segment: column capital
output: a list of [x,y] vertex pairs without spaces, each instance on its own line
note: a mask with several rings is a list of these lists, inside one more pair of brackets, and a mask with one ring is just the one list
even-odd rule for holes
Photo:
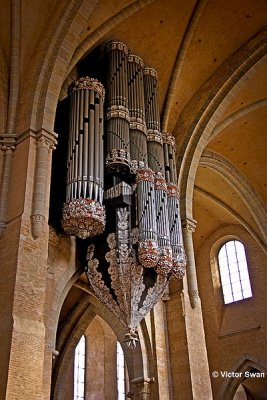
[[191,306],[194,310],[198,304],[200,299],[199,296],[198,290],[194,289],[188,291],[190,300],[190,301]]
[[31,222],[32,231],[32,235],[35,240],[41,236],[43,232],[43,228],[45,221],[46,198],[47,184],[43,185],[42,183],[40,186],[40,182],[47,182],[48,179],[47,174],[47,170],[50,169],[49,163],[51,162],[49,155],[50,149],[55,149],[57,134],[53,132],[50,132],[44,129],[41,129],[35,133],[36,145],[36,156],[35,175],[33,191],[32,209]]
[[1,150],[5,152],[11,151],[12,152],[15,150],[16,136],[17,135],[3,134],[1,135],[0,136]]
[[186,230],[193,233],[194,232],[196,228],[197,222],[195,219],[187,217],[188,218],[185,218],[182,222],[182,227]]
[[31,218],[32,234],[33,238],[36,239],[40,237],[42,233],[45,220],[45,216],[44,216],[40,214],[34,214],[29,218]]
[[140,377],[141,378],[137,378],[130,381],[131,385],[134,385],[134,389],[133,391],[131,390],[127,395],[128,398],[135,400],[150,400],[150,396],[151,392],[150,389],[151,383],[155,383],[155,379],[154,377],[150,378]]
[[54,132],[51,132],[44,129],[40,129],[36,134],[36,143],[37,147],[43,147],[48,149],[48,150],[56,148],[57,140],[58,135]]

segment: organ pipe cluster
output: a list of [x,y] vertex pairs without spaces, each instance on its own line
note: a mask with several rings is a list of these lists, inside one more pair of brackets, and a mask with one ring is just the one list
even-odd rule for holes
[[179,279],[183,277],[185,273],[186,261],[186,255],[184,249],[180,214],[179,191],[176,183],[177,181],[177,175],[175,159],[175,140],[173,136],[169,134],[163,134],[164,164],[165,162],[165,173],[167,184],[168,199],[167,197],[168,212],[170,235],[170,241],[172,250],[173,260],[172,276],[176,279]]
[[[174,138],[168,134],[162,134],[160,128],[160,117],[157,87],[158,75],[154,68],[145,67],[140,57],[131,53],[122,42],[113,41],[106,46],[107,55],[109,62],[109,82],[116,86],[116,90],[107,90],[107,129],[109,137],[114,139],[107,141],[106,165],[110,171],[114,173],[114,162],[116,166],[116,174],[120,179],[124,180],[125,165],[127,164],[131,173],[136,175],[136,188],[135,192],[136,200],[136,220],[139,231],[138,246],[138,258],[143,267],[154,267],[158,273],[167,274],[174,278],[181,278],[185,272],[186,259],[183,246],[177,184],[177,176],[175,162],[175,153]],[[113,114],[114,121],[111,130],[110,115],[110,108],[115,106],[124,113]],[[121,125],[124,118],[124,129],[116,130],[115,126]],[[124,88],[127,81],[128,93]],[[125,154],[125,158],[119,156]]]
[[146,67],[144,71],[144,81],[145,103],[145,110],[147,130],[148,163],[151,169],[156,172],[160,172],[164,174],[164,161],[162,147],[162,136],[160,132],[160,121],[159,104],[157,94],[157,83],[158,77],[157,73],[155,69]]
[[106,126],[106,165],[108,170],[115,173],[122,170],[128,173],[130,162],[130,149],[129,128],[130,118],[128,106],[128,80],[127,67],[128,63],[127,59],[128,55],[128,49],[122,42],[113,41],[107,44],[107,61],[109,68],[108,67],[107,90],[107,105],[106,118],[107,122]]
[[139,166],[147,165],[147,136],[145,120],[144,89],[143,91],[143,74],[144,64],[141,58],[133,54],[129,54],[128,59],[128,83],[130,123],[130,143],[131,159],[135,161]]
[[[121,198],[124,206],[126,205],[131,219],[128,224],[139,231],[137,250],[138,261],[145,268],[154,268],[160,274],[175,279],[182,278],[185,272],[186,260],[183,244],[177,183],[177,174],[175,162],[175,142],[172,135],[161,132],[157,86],[158,74],[153,68],[145,67],[142,59],[130,52],[125,44],[117,41],[110,41],[106,47],[106,57],[108,69],[106,80],[106,94],[105,113],[103,108],[104,92],[102,84],[94,79],[86,77],[76,81],[71,91],[69,147],[68,158],[67,198],[63,210],[63,226],[66,232],[84,238],[104,232],[105,216],[102,203],[104,189],[106,202]],[[103,156],[103,119],[105,115],[105,129],[104,133],[105,151]],[[104,167],[108,178],[104,188],[103,182]]]
[[155,188],[155,181],[154,172],[150,169],[146,167],[138,169],[136,178],[137,188],[137,204],[138,216],[139,238],[139,248],[138,252],[139,260],[144,267],[156,267],[158,262],[159,257],[157,235],[156,213],[155,204],[156,202],[154,186]]
[[70,235],[75,235],[81,238],[86,238],[103,232],[105,225],[105,215],[104,208],[102,204],[104,187],[104,166],[103,143],[103,124],[104,120],[103,116],[104,108],[103,109],[105,91],[103,85],[95,79],[87,77],[83,77],[73,83],[70,92],[70,115],[67,171],[67,185],[66,202],[63,207],[63,213],[62,224],[66,233]]

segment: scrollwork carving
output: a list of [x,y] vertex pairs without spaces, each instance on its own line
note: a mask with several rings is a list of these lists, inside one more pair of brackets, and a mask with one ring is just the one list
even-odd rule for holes
[[152,76],[156,78],[156,80],[158,79],[158,75],[157,71],[153,68],[149,67],[146,66],[144,69],[144,75],[148,75]]
[[107,43],[106,48],[107,51],[116,50],[123,51],[126,55],[128,54],[128,50],[127,46],[123,43],[119,41],[115,41],[115,40]]
[[162,134],[162,138],[164,143],[171,145],[174,149],[174,150],[176,149],[176,145],[174,136],[169,133],[165,132],[163,133]]
[[105,225],[105,210],[103,206],[99,203],[93,200],[89,199],[80,198],[64,204],[63,209],[62,225],[65,232],[69,235],[75,235],[83,239],[96,235],[100,234],[103,232]]
[[168,280],[166,274],[165,276],[158,274],[156,283],[153,287],[149,288],[147,295],[140,310],[139,311],[139,315],[140,321],[144,318],[147,313],[153,308],[163,293],[167,285]]
[[123,321],[125,317],[122,313],[117,303],[112,296],[109,289],[102,278],[102,274],[98,271],[99,259],[93,258],[94,254],[94,247],[91,246],[87,253],[88,269],[87,274],[93,289],[101,302],[110,309],[119,320]]
[[96,92],[103,98],[105,97],[105,91],[104,87],[97,79],[86,76],[87,77],[82,77],[79,79],[73,82],[73,83],[70,89],[70,94],[74,93],[75,91],[80,90],[86,89],[95,91]]
[[144,68],[144,63],[142,59],[138,56],[133,54],[129,54],[128,57],[128,62],[132,63],[136,63],[138,65],[142,68]]

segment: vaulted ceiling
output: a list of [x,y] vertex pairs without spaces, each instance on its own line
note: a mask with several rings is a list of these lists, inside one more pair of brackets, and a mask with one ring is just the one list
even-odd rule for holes
[[[266,127],[267,123],[267,70],[266,43],[267,5],[266,0],[187,0],[143,0],[137,1],[125,0],[77,1],[61,0],[23,0],[21,15],[21,93],[25,93],[25,98],[20,100],[23,105],[27,96],[27,89],[34,91],[34,76],[41,73],[35,66],[45,64],[48,57],[52,69],[53,52],[60,51],[67,64],[59,73],[59,86],[64,88],[64,82],[69,82],[77,63],[98,46],[103,46],[109,38],[123,41],[132,52],[141,56],[146,64],[157,69],[159,77],[158,87],[162,120],[162,130],[172,132],[176,137],[183,216],[194,218],[198,223],[194,238],[198,250],[210,233],[222,224],[242,224],[262,247],[266,246],[267,234],[264,222],[266,215],[267,181],[266,177],[267,163]],[[10,32],[10,5],[8,0],[3,0],[0,17],[1,75],[6,79],[10,64],[11,45]],[[81,23],[76,36],[69,29],[67,41],[72,41],[72,51],[65,51],[64,32],[69,20],[74,25]],[[2,82],[3,91],[8,85]],[[52,40],[56,42],[51,52]]]

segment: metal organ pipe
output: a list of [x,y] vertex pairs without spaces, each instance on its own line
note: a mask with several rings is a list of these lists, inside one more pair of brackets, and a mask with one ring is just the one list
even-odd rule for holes
[[82,172],[83,164],[83,136],[84,134],[83,129],[83,125],[84,105],[84,91],[80,89],[79,93],[80,97],[80,103],[79,124],[79,134],[78,139],[79,137],[78,148],[78,197],[81,197],[82,187]]
[[175,157],[175,138],[171,135],[166,133],[163,134],[164,158],[168,195],[168,211],[169,217],[170,239],[173,257],[173,267],[171,271],[171,278],[176,279],[181,279],[185,275],[186,259],[186,255],[184,249],[181,223],[179,199],[179,192],[176,181],[177,179],[177,175]]
[[103,134],[104,114],[104,97],[100,96],[99,101],[99,123],[101,127],[101,129],[99,133],[100,140],[99,147],[100,148],[99,153],[99,172],[100,170],[99,176],[100,180],[99,189],[99,201],[101,205],[103,200],[104,186],[104,153],[103,138]]
[[88,192],[88,176],[87,178],[88,170],[88,161],[89,131],[89,92],[87,89],[85,92],[84,114],[84,121],[83,126],[84,132],[84,136],[83,157],[83,178],[82,176],[83,184],[83,192],[86,193]]
[[148,67],[144,67],[144,80],[145,102],[145,108],[147,128],[148,130],[150,129],[154,131],[160,131],[160,119],[159,106],[157,92],[157,85],[158,75],[155,69]]
[[[75,135],[74,146],[74,151],[73,155],[74,159],[74,178],[73,182],[74,190],[74,196],[76,199],[77,195],[77,189],[78,165],[78,153],[79,133],[79,115],[80,103],[80,99],[79,92],[77,92],[75,98],[76,96],[76,113],[75,111],[76,117]],[[77,155],[74,157],[75,153]]]
[[154,175],[152,170],[144,167],[138,169],[136,179],[137,189],[137,206],[139,230],[139,243],[138,254],[139,262],[145,267],[156,267],[159,258],[157,236],[156,216],[155,207]]
[[129,125],[130,119],[128,107],[127,71],[127,64],[128,48],[122,43],[118,41],[111,41],[106,46],[106,48],[108,67],[107,100],[107,108],[106,117],[107,121],[106,142],[106,164],[109,172],[122,172],[129,171],[130,157],[129,130]]
[[145,67],[144,72],[144,83],[145,105],[145,111],[147,130],[148,164],[148,165],[155,173],[155,205],[156,217],[157,235],[159,250],[159,259],[156,268],[158,273],[165,275],[170,273],[173,265],[172,258],[172,250],[170,244],[170,236],[167,197],[167,185],[164,176],[164,159],[162,141],[160,130],[160,120],[159,107],[157,93],[157,72],[152,68]]
[[99,155],[100,143],[99,121],[99,94],[95,92],[95,110],[94,119],[95,133],[94,154],[95,154],[94,161],[94,189],[95,187],[94,194],[94,200],[98,200],[99,193],[100,175]]
[[164,178],[161,173],[155,174],[155,205],[156,217],[157,235],[159,250],[159,258],[158,263],[156,267],[157,272],[163,275],[171,273],[173,265],[172,256],[172,251],[170,239],[170,233],[169,222],[168,209],[167,186],[166,182]]
[[[72,137],[71,133],[73,132],[73,114],[70,113],[69,116],[69,130],[68,145],[68,149],[71,149],[69,152],[68,150],[67,163],[67,185],[66,198],[68,201],[71,197],[71,191],[72,171],[72,164],[71,166],[72,160],[72,151],[71,152],[72,143]],[[73,99],[70,99],[70,108],[72,108]]]
[[141,58],[135,55],[131,54],[128,57],[128,81],[129,103],[130,125],[130,143],[131,159],[136,162],[140,166],[147,165],[147,143],[145,117],[144,92],[143,81],[143,72],[144,64]]
[[63,207],[63,213],[62,224],[66,233],[70,235],[75,235],[81,238],[86,238],[103,232],[105,225],[105,213],[102,205],[103,191],[103,114],[104,89],[103,86],[98,80],[87,77],[83,77],[74,82],[71,88],[69,139],[67,174],[67,194],[66,202]]
[[147,137],[148,159],[148,166],[156,173],[160,172],[164,175],[164,160],[162,143],[162,139],[160,131],[160,121],[159,106],[157,92],[157,73],[155,69],[146,67],[144,70],[144,83],[145,105],[145,111],[147,130]]
[[89,164],[88,168],[89,182],[89,197],[92,198],[93,196],[93,190],[94,162],[93,158],[94,152],[94,92],[90,90],[89,97],[89,158],[88,160]]

